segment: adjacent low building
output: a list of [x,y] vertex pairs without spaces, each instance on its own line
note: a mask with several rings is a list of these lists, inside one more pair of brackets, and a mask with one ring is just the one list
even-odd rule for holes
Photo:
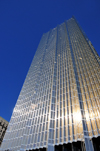
[[1,117],[0,118],[0,147],[3,140],[8,124],[8,121],[7,121]]

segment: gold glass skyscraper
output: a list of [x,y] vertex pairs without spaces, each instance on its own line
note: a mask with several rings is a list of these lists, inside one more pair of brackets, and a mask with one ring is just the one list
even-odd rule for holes
[[100,134],[100,79],[99,81],[100,73],[100,58],[95,50],[93,46],[79,25],[74,17],[72,18],[53,29],[43,35],[32,62],[16,104],[6,133],[1,147],[1,151],[26,151],[33,150],[62,151],[99,151],[100,147],[98,143],[96,143],[95,138],[98,142]]

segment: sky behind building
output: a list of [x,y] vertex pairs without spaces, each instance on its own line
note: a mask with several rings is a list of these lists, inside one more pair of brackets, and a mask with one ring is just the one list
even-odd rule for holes
[[9,122],[14,107],[21,89],[25,78],[32,60],[41,38],[44,33],[57,26],[57,24],[60,24],[74,15],[82,28],[92,43],[99,55],[100,56],[100,0],[90,0],[86,1],[86,0],[82,1],[78,0],[74,1],[75,0],[42,0],[44,1],[38,0],[32,0],[28,1],[24,0],[18,1],[16,0],[12,1],[2,0],[0,3],[0,70],[1,68],[0,77],[0,115]]

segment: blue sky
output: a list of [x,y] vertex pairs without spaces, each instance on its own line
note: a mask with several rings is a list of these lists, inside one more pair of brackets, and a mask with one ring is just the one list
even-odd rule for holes
[[74,15],[90,40],[100,56],[100,0],[1,0],[0,3],[0,72],[0,115],[8,121],[9,121],[14,107],[21,89],[27,73],[33,57],[37,48],[43,33],[44,33],[57,26],[57,24],[60,24]]

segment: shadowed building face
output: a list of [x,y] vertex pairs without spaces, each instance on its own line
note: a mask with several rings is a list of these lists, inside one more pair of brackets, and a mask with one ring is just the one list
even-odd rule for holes
[[8,124],[8,122],[4,119],[1,117],[0,118],[0,147],[1,145],[5,134]]

